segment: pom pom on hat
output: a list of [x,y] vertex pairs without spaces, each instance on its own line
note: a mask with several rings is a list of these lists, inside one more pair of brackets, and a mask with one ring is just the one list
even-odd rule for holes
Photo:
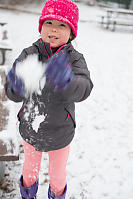
[[74,37],[74,39],[77,35],[78,24],[79,16],[79,12],[78,8],[76,4],[70,0],[47,0],[45,4],[43,10],[42,8],[42,13],[39,19],[39,32],[41,32],[43,22],[47,19],[51,19],[60,21],[64,22],[68,24],[72,30]]

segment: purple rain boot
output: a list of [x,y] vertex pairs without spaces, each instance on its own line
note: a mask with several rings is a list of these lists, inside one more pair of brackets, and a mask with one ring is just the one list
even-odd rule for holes
[[38,180],[30,187],[24,187],[23,184],[23,176],[21,176],[20,179],[19,184],[20,182],[19,186],[20,184],[20,191],[22,198],[23,199],[36,199],[36,195],[38,188]]
[[64,190],[63,195],[60,196],[56,196],[52,191],[50,186],[49,184],[48,194],[48,198],[51,199],[65,199],[66,194],[67,190],[67,184]]

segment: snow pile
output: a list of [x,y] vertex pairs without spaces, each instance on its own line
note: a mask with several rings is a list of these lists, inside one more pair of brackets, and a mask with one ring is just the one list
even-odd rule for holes
[[33,131],[34,129],[36,133],[37,131],[38,133],[38,129],[41,123],[45,120],[45,116],[43,115],[37,115],[34,120],[32,124]]
[[32,94],[34,92],[41,94],[41,90],[42,90],[45,84],[46,80],[44,73],[45,71],[45,67],[44,63],[42,66],[42,62],[38,61],[38,56],[36,55],[29,55],[23,62],[19,63],[18,64],[16,68],[16,72],[17,76],[21,78],[23,81],[25,86],[26,92]]

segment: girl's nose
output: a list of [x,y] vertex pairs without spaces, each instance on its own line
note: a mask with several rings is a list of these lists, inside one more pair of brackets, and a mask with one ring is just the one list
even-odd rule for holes
[[52,30],[53,32],[57,32],[58,28],[59,27],[55,24],[52,25]]
[[53,27],[52,30],[53,32],[57,32],[57,28]]

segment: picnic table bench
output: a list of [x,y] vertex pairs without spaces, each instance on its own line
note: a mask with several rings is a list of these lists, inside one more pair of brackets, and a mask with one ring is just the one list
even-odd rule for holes
[[107,9],[103,9],[105,10],[105,14],[101,16],[101,20],[100,22],[102,26],[103,27],[107,29],[109,29],[113,31],[115,31],[116,26],[126,26],[130,27],[133,26],[133,10],[121,9],[105,8]]

